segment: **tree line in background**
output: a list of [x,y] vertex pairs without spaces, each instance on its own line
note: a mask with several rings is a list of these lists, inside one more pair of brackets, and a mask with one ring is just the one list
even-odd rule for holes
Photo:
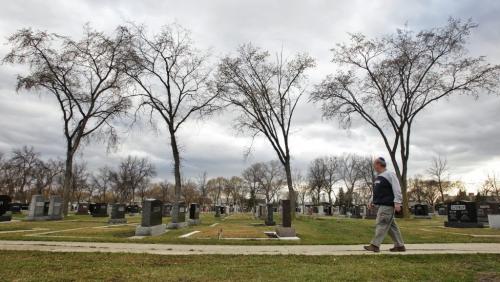
[[[300,100],[307,92],[307,72],[315,67],[315,60],[304,52],[288,58],[281,51],[275,55],[249,43],[241,45],[234,55],[227,55],[213,65],[208,52],[196,48],[189,31],[178,25],[166,25],[153,34],[143,26],[129,24],[118,27],[109,35],[85,26],[83,36],[78,40],[44,31],[34,31],[29,28],[19,30],[8,38],[11,49],[2,62],[29,66],[27,73],[18,76],[17,89],[51,94],[61,113],[66,154],[63,163],[43,163],[47,166],[57,166],[63,172],[60,189],[63,196],[63,212],[67,214],[67,206],[84,170],[84,165],[74,163],[82,144],[98,139],[107,141],[110,148],[116,144],[118,137],[115,127],[126,115],[133,115],[135,120],[147,119],[151,124],[165,126],[170,136],[168,144],[172,153],[174,178],[172,222],[177,222],[178,205],[184,196],[186,183],[182,176],[178,132],[189,120],[206,116],[229,107],[240,113],[234,123],[236,128],[253,136],[263,135],[272,147],[279,163],[268,163],[254,170],[274,174],[259,182],[259,190],[268,200],[274,197],[274,187],[279,181],[275,173],[283,174],[293,210],[301,183],[294,183],[294,178],[299,179],[292,168],[290,138],[293,118]],[[408,211],[408,166],[412,125],[419,113],[437,101],[453,95],[497,92],[500,65],[489,65],[483,57],[468,57],[465,46],[472,30],[478,26],[472,22],[450,19],[447,25],[415,33],[407,28],[377,39],[370,39],[361,34],[352,34],[349,44],[339,44],[333,50],[333,62],[338,65],[338,73],[329,76],[310,93],[310,101],[321,104],[324,117],[339,119],[348,127],[352,118],[360,118],[379,132],[402,186],[404,206]],[[353,201],[356,186],[371,181],[365,176],[360,176],[358,170],[370,170],[359,166],[357,157],[351,155],[317,161],[307,178],[317,202],[317,191],[329,189],[339,176],[331,173],[331,166],[340,165],[343,185],[342,196],[349,202]],[[148,177],[129,179],[127,164],[122,163],[113,175],[103,170],[98,178],[102,185],[112,179],[116,184],[116,196],[126,200],[150,186],[143,183]],[[22,178],[19,194],[24,195],[27,184]],[[133,157],[127,160],[131,166],[140,161]],[[324,173],[329,180],[318,180]],[[154,169],[150,165],[148,173],[154,175]],[[215,199],[219,201],[221,185]],[[204,187],[201,194],[208,199]],[[38,187],[48,186],[41,182]]]
[[[166,181],[152,181],[156,175],[156,167],[147,159],[134,156],[127,156],[115,167],[104,166],[91,173],[84,162],[75,162],[73,174],[74,181],[70,191],[70,201],[74,203],[89,202],[124,203],[140,203],[146,198],[155,198],[171,204],[176,200],[174,183]],[[307,204],[318,205],[328,203],[332,205],[350,207],[354,205],[367,204],[371,201],[374,177],[372,161],[370,157],[353,154],[346,154],[339,156],[325,156],[314,159],[309,165],[305,177],[297,169],[293,175],[297,193],[297,205],[302,206]],[[254,163],[245,169],[240,176],[207,178],[206,172],[194,179],[182,179],[181,201],[188,203],[195,202],[206,208],[216,205],[231,205],[240,207],[244,211],[251,211],[257,204],[272,203],[276,204],[286,193],[287,189],[286,173],[278,160]],[[33,194],[49,195],[62,193],[64,172],[64,164],[61,160],[45,159],[32,147],[25,146],[6,154],[0,154],[0,194],[8,194],[16,201],[27,204]],[[432,206],[456,199],[469,199],[462,182],[449,180],[449,167],[446,159],[440,156],[434,159],[430,165],[425,176],[419,175],[410,178],[408,196],[411,201],[417,203],[427,203]],[[500,201],[500,183],[494,174],[487,177],[474,199],[480,201],[489,197]],[[446,196],[452,191],[458,191],[456,197]]]

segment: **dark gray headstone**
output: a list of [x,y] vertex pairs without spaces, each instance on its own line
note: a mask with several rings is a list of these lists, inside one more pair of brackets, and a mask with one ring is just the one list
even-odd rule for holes
[[10,211],[13,213],[21,213],[22,209],[22,204],[20,203],[11,203],[10,206]]
[[162,202],[159,200],[152,199],[148,199],[144,201],[143,208],[141,226],[145,227],[149,227],[162,224]]
[[91,210],[91,213],[93,217],[108,217],[108,207],[107,203],[96,203],[94,206],[93,210]]
[[89,205],[86,203],[78,203],[77,206],[76,214],[79,215],[88,215],[89,213]]
[[109,224],[122,224],[127,222],[127,219],[125,218],[126,210],[126,206],[127,205],[123,204],[116,203],[111,205],[110,212],[111,215],[109,220],[108,221]]
[[478,222],[477,213],[477,208],[475,202],[465,201],[457,201],[448,204],[448,220],[449,221],[445,222],[445,227],[456,227],[460,228],[475,227],[483,227],[483,224]]
[[489,223],[488,219],[488,215],[499,214],[499,204],[495,202],[481,202],[477,204],[477,212],[478,222],[487,223]]
[[265,225],[270,226],[274,226],[275,224],[275,222],[273,216],[274,208],[272,204],[268,204],[267,207],[267,217],[265,223]]
[[195,203],[192,203],[191,205],[190,203],[189,218],[190,219],[194,220],[199,219],[200,208],[199,204]]
[[130,214],[136,214],[140,213],[140,209],[139,205],[130,205],[126,206],[126,212]]
[[11,215],[10,206],[11,199],[10,196],[6,195],[0,195],[0,221],[10,221],[12,217]]
[[111,219],[123,219],[125,218],[126,210],[126,205],[124,204],[112,204],[111,209]]
[[178,223],[186,222],[186,215],[187,211],[186,204],[184,203],[179,203]]
[[291,227],[291,221],[292,223],[291,214],[291,204],[290,200],[283,200],[281,201],[282,205],[282,226],[285,227]]
[[215,208],[215,217],[220,217],[221,215],[221,211],[220,206],[216,205]]

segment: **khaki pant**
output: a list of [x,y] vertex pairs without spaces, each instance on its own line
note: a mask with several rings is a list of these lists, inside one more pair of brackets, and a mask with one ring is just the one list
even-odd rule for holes
[[371,244],[379,247],[383,241],[388,232],[393,241],[395,246],[399,247],[400,246],[404,246],[403,238],[394,218],[394,207],[390,206],[384,206],[380,205],[378,211],[376,221],[375,235],[372,241],[371,240]]

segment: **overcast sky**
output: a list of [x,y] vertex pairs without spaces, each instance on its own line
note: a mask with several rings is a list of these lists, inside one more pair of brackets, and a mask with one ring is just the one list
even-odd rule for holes
[[[334,70],[330,49],[337,43],[346,42],[348,32],[361,32],[373,38],[392,32],[406,23],[411,29],[418,30],[444,25],[450,16],[465,19],[472,18],[479,26],[471,37],[468,47],[472,55],[485,55],[490,63],[500,64],[500,1],[462,1],[456,0],[422,1],[293,1],[289,0],[273,1],[212,1],[103,1],[26,1],[3,1],[0,11],[0,57],[7,53],[6,37],[21,28],[30,27],[79,38],[84,24],[88,22],[96,29],[110,32],[118,25],[128,21],[145,24],[153,31],[166,24],[176,22],[191,30],[197,46],[202,49],[211,49],[215,59],[232,52],[242,43],[251,42],[274,53],[283,48],[285,53],[307,52],[317,60],[317,67],[309,72],[309,86],[312,86]],[[500,173],[500,96],[484,96],[476,100],[470,97],[457,97],[435,104],[422,113],[414,128],[411,151],[410,174],[424,174],[433,157],[439,154],[446,156],[452,169],[451,177],[465,182],[469,191],[474,191],[490,172]],[[47,158],[64,158],[64,138],[62,134],[62,119],[54,100],[50,96],[15,92],[16,75],[24,69],[18,66],[0,65],[0,152],[8,152],[23,145],[32,145]],[[194,122],[185,125],[179,136],[182,150],[184,176],[195,177],[206,170],[210,177],[239,175],[251,162],[273,160],[274,152],[263,138],[254,141],[252,155],[245,160],[244,153],[251,143],[251,138],[237,134],[232,128],[230,114],[224,113],[209,120]],[[356,153],[377,156],[387,156],[380,138],[374,130],[357,121],[349,132],[339,127],[336,121],[323,120],[318,106],[310,104],[304,98],[295,118],[291,144],[294,166],[304,170],[313,158],[331,154]],[[156,132],[149,128],[120,128],[120,145],[115,152],[107,153],[105,145],[93,143],[81,149],[80,160],[85,160],[91,169],[106,165],[115,166],[121,158],[129,154],[147,157],[156,165],[159,178],[172,180],[171,153],[165,128],[160,123]]]

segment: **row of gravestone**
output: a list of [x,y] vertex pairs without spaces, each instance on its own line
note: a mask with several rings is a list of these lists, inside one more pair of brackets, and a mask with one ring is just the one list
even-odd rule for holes
[[[276,235],[280,237],[295,237],[296,235],[295,229],[291,225],[291,207],[290,200],[281,200],[282,222],[280,226],[276,227]],[[262,204],[255,206],[255,213],[254,215],[256,219],[264,220],[264,224],[267,226],[273,226],[277,224],[274,220],[274,212],[277,212],[279,210],[273,204],[261,205]]]
[[[50,196],[50,200],[48,202],[44,200],[43,196],[39,195],[34,195],[31,202],[30,202],[28,214],[25,220],[60,220],[63,218],[62,213],[62,198],[56,195]],[[16,213],[21,211],[22,207],[19,203],[11,203],[11,198],[7,195],[0,195],[0,221],[10,221],[12,218],[12,213]]]
[[143,204],[143,209],[142,213],[141,224],[136,227],[135,236],[157,236],[165,233],[167,228],[178,228],[187,225],[196,225],[200,223],[200,205],[195,203],[190,204],[189,213],[189,221],[185,223],[185,205],[179,205],[179,214],[183,214],[184,216],[180,216],[168,224],[168,226],[162,223],[165,205],[160,200],[150,199],[146,199]]

